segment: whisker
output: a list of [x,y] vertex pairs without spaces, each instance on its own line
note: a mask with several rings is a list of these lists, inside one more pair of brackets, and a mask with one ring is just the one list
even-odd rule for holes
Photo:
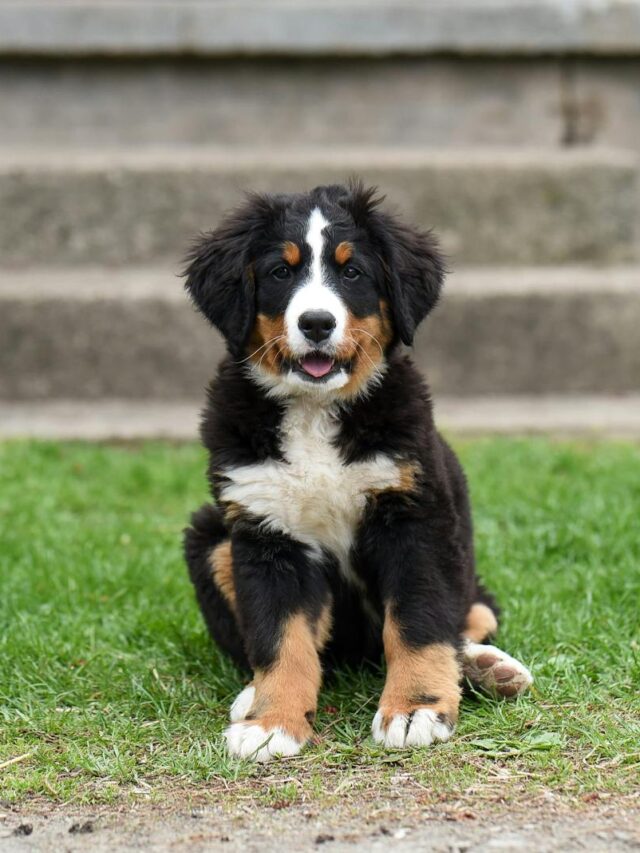
[[271,339],[268,343],[269,345],[262,354],[258,362],[257,367],[261,366],[263,361],[265,358],[284,336],[285,335],[279,335],[276,337]]
[[354,328],[353,331],[361,332],[369,336],[376,344],[380,350],[381,356],[384,356],[383,348],[378,339],[372,334],[366,330],[361,328]]
[[264,343],[248,356],[240,361],[233,362],[237,364],[242,364],[254,357],[256,355],[264,348],[271,344],[272,344],[285,337],[285,335],[277,335],[272,338]]
[[349,341],[362,351],[363,355],[365,355],[374,369],[377,369],[378,367],[367,352],[363,345],[359,342],[353,338],[349,337]]
[[265,350],[260,359],[257,366],[260,367],[264,359],[270,352],[273,347],[277,345],[279,339],[284,336],[280,336],[272,341],[269,348]]

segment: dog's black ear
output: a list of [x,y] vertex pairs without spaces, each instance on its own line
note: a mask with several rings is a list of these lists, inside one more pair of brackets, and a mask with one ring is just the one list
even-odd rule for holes
[[242,354],[255,320],[255,293],[254,276],[251,264],[251,249],[270,209],[268,199],[258,196],[250,196],[245,204],[229,215],[216,230],[203,234],[196,239],[186,258],[186,267],[183,274],[186,278],[185,287],[199,311],[223,334],[233,355]]
[[348,198],[343,205],[348,209],[356,224],[368,231],[385,267],[386,287],[395,326],[399,339],[407,345],[411,345],[417,327],[435,305],[439,297],[446,271],[445,262],[435,237],[431,234],[403,224],[394,216],[379,210],[385,196],[379,195],[376,187],[365,187],[359,179],[355,178],[349,182]]
[[397,333],[404,344],[411,345],[418,326],[436,304],[441,291],[446,271],[444,259],[440,252],[436,238],[431,234],[403,224],[391,216],[379,213],[383,225],[381,237],[386,248],[384,261],[387,268],[388,294]]

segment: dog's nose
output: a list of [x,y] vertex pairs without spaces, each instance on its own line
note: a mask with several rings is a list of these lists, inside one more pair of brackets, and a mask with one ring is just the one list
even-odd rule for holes
[[336,319],[330,312],[321,310],[309,310],[300,315],[298,323],[299,328],[307,339],[315,343],[320,343],[328,339],[336,325]]

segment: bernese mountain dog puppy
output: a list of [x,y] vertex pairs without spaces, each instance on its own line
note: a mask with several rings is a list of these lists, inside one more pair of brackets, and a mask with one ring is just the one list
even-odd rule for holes
[[200,433],[210,456],[208,473],[214,500],[195,513],[185,535],[185,553],[196,596],[213,639],[254,677],[231,705],[226,741],[231,755],[260,760],[296,754],[311,737],[323,667],[386,660],[386,681],[372,725],[373,740],[394,748],[426,746],[449,738],[457,720],[463,675],[480,688],[511,697],[527,689],[532,677],[523,665],[487,642],[497,629],[497,607],[475,574],[470,507],[465,477],[455,454],[435,429],[428,386],[400,345],[411,345],[417,327],[438,301],[445,270],[435,239],[383,211],[375,191],[354,183],[318,187],[307,194],[253,195],[217,228],[197,240],[187,260],[186,287],[196,306],[226,339],[229,351],[209,389]]

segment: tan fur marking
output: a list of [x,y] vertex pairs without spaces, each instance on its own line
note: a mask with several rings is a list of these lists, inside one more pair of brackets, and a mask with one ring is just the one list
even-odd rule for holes
[[331,604],[327,604],[323,608],[319,618],[314,627],[314,631],[316,647],[318,651],[322,650],[328,641],[331,635],[332,625],[332,611]]
[[312,627],[303,614],[296,614],[289,619],[284,628],[276,662],[268,670],[256,671],[252,683],[256,690],[254,700],[247,719],[248,724],[259,724],[266,731],[279,727],[300,742],[307,740],[312,732],[311,724],[316,712],[318,694],[321,682],[321,667],[318,654],[328,636],[328,616],[321,617],[316,626]]
[[216,547],[211,554],[210,558],[210,562],[212,566],[212,576],[215,584],[222,594],[230,608],[235,614],[236,606],[236,595],[233,574],[233,567],[231,549],[231,540],[225,540]]
[[[375,372],[384,358],[386,349],[393,337],[393,330],[387,302],[380,300],[380,315],[359,318],[349,315],[345,331],[345,342],[337,349],[336,356],[339,360],[354,362],[349,381],[338,392],[339,396],[350,398],[358,392]],[[272,318],[258,313],[247,349],[248,359],[274,375],[278,376],[283,360],[295,360],[286,340],[284,315]]]
[[[387,609],[383,631],[383,638],[387,668],[386,682],[380,701],[384,729],[388,727],[395,715],[411,713],[419,708],[425,707],[445,715],[452,724],[457,720],[461,692],[460,685],[461,673],[454,646],[437,642],[417,649],[407,646],[393,617]],[[436,702],[420,701],[421,697],[437,697]]]
[[417,463],[402,462],[397,465],[399,480],[397,485],[382,489],[372,489],[367,492],[373,496],[376,496],[390,492],[403,493],[412,493],[416,488],[416,481],[421,469]]
[[471,607],[467,615],[465,629],[462,635],[473,642],[481,643],[490,636],[494,635],[497,631],[498,625],[495,615],[489,607],[481,603],[475,603]]
[[409,492],[415,489],[417,476],[419,471],[418,465],[414,463],[403,463],[399,465],[400,481],[398,488],[401,491]]
[[241,504],[232,501],[220,503],[224,510],[224,516],[226,524],[233,524],[243,513],[243,508]]
[[301,251],[297,244],[291,241],[286,241],[283,246],[283,258],[289,265],[294,266],[300,263],[301,257]]
[[345,343],[337,349],[337,357],[341,360],[353,360],[354,364],[349,381],[339,392],[341,396],[348,397],[357,393],[375,372],[384,358],[386,349],[392,339],[393,334],[388,307],[385,301],[380,300],[380,315],[373,315],[359,319],[349,313],[345,331]]
[[336,246],[335,253],[335,259],[337,263],[342,265],[347,263],[351,258],[353,254],[353,245],[347,241],[343,241]]
[[275,318],[271,318],[258,313],[248,347],[249,351],[249,360],[274,374],[278,374],[283,359],[292,357],[286,342],[284,316],[279,316]]

